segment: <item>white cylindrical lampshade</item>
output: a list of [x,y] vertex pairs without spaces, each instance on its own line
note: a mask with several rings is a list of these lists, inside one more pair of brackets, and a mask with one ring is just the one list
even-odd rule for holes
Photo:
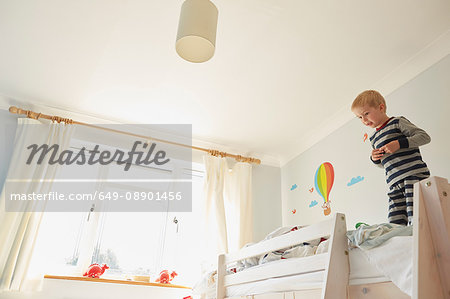
[[209,0],[186,0],[183,4],[181,10],[176,45],[176,50],[180,57],[188,61],[197,63],[207,61],[214,55],[218,14],[218,11],[215,5]]

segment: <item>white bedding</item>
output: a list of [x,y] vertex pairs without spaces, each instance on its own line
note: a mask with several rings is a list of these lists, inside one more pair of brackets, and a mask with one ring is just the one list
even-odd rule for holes
[[410,296],[412,296],[412,283],[413,261],[413,236],[398,236],[390,239],[377,247],[363,251],[368,258],[369,262],[388,278],[401,290]]
[[[412,237],[402,236],[398,236],[390,239],[383,244],[375,248],[363,251],[357,247],[349,251],[350,271],[349,284],[353,285],[358,284],[373,283],[391,281],[407,294],[411,295],[412,275]],[[247,295],[253,295],[273,292],[290,291],[323,287],[322,286],[324,271],[319,271],[311,273],[271,279],[232,286],[227,288],[226,293],[227,297]],[[202,293],[206,294],[206,298],[215,298],[215,283],[211,282],[202,286],[197,286],[194,291],[197,293]],[[291,267],[298,267],[298,263],[301,258],[292,258],[275,262],[282,263],[283,270]],[[255,267],[263,267],[268,264],[263,264]]]

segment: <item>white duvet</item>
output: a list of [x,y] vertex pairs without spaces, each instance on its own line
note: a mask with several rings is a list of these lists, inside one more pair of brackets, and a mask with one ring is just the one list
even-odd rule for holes
[[367,257],[371,265],[375,267],[397,286],[401,290],[412,297],[413,246],[413,240],[412,236],[397,236],[390,239],[378,246],[367,250],[362,250]]

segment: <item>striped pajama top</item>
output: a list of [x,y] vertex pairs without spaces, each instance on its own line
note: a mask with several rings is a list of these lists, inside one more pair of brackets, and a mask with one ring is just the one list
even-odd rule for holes
[[430,174],[426,164],[422,159],[419,147],[430,142],[431,138],[424,130],[419,128],[414,125],[404,117],[394,117],[389,120],[385,126],[375,131],[370,138],[371,145],[375,150],[393,141],[398,139],[401,148],[392,154],[384,154],[381,160],[374,161],[371,159],[373,163],[385,169],[386,181],[389,187],[392,186],[408,177],[420,174],[428,175]]

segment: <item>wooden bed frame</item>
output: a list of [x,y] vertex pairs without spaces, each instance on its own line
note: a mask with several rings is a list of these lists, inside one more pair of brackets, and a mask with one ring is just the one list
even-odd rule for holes
[[[216,299],[225,299],[226,287],[246,282],[259,281],[270,278],[299,274],[315,271],[324,271],[324,280],[321,288],[304,290],[235,297],[226,299],[292,299],[307,298],[338,299],[342,298],[363,299],[396,298],[395,299],[411,298],[391,282],[386,282],[358,285],[349,285],[349,265],[345,218],[343,214],[337,213],[330,219],[275,238],[264,241],[236,252],[218,256]],[[413,257],[413,299],[450,299],[450,186],[447,180],[439,177],[431,177],[414,185],[414,211],[413,242],[414,246]],[[295,270],[284,271],[276,267],[272,268],[268,265],[261,269],[251,269],[233,274],[226,275],[226,265],[244,259],[278,250],[324,236],[330,236],[328,252],[302,258],[302,265]]]
[[413,256],[414,260],[413,277],[413,299],[423,299],[427,298],[440,299],[450,299],[450,186],[447,179],[436,177],[432,177],[419,182],[414,185],[414,215],[419,215],[414,220],[413,232],[414,238],[414,249]]

